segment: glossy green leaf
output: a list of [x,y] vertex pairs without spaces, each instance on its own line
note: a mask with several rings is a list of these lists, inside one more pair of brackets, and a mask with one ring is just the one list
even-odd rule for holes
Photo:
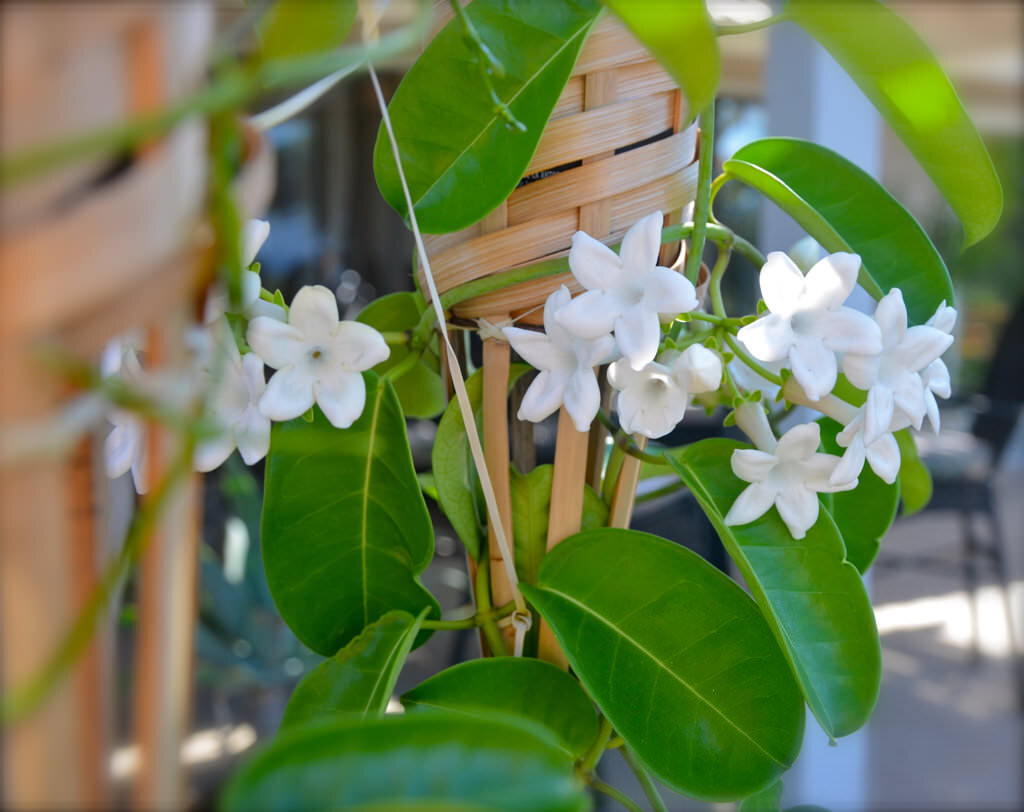
[[[436,367],[422,359],[392,383],[406,416],[416,418],[434,418],[445,408],[446,397],[444,383]],[[426,305],[420,293],[408,292],[397,292],[378,298],[361,311],[355,320],[369,325],[382,332],[408,332],[415,328]],[[403,344],[390,344],[390,357],[373,368],[375,372],[382,374],[406,359],[409,353],[408,346]]]
[[[432,465],[439,504],[472,558],[479,561],[482,540],[485,538],[486,513],[466,435],[458,402],[453,399],[439,422],[432,453]],[[467,378],[466,387],[479,430],[482,418],[482,369]],[[524,364],[512,364],[510,368],[509,387],[531,368]]]
[[261,21],[259,27],[263,45],[261,54],[263,61],[299,57],[336,48],[344,42],[355,20],[357,12],[357,0],[278,0]]
[[726,526],[723,518],[746,484],[734,475],[729,464],[733,450],[745,446],[730,439],[714,438],[694,443],[670,462],[696,497],[738,567],[791,664],[810,708],[827,734],[834,737],[850,734],[866,722],[877,700],[881,675],[881,650],[870,601],[856,567],[845,560],[844,544],[832,519],[824,508],[804,539],[794,540],[774,507],[756,521],[740,526]]
[[[476,222],[501,203],[519,183],[535,151],[545,125],[569,77],[587,33],[601,6],[594,0],[571,0],[555,3],[545,0],[475,0],[465,10],[482,40],[501,63],[506,75],[493,77],[494,91],[526,129],[525,133],[507,125],[499,115],[475,64],[478,54],[465,37],[462,23],[456,17],[439,33],[405,76],[390,102],[389,110],[420,229],[430,234],[455,231]],[[381,128],[374,152],[374,170],[382,195],[402,216],[408,216],[387,133]]]
[[[539,465],[527,474],[521,474],[513,467],[510,473],[510,484],[512,511],[515,519],[513,525],[516,567],[519,577],[528,583],[535,583],[539,566],[546,552],[547,535],[553,477],[553,465]],[[581,520],[581,530],[603,527],[607,521],[608,506],[589,485],[584,485],[584,493]]]
[[282,617],[300,640],[315,651],[329,657],[390,610],[401,610],[416,615],[429,606],[433,617],[440,617],[439,605],[417,578],[434,554],[432,526],[413,466],[401,410],[391,384],[371,373],[363,373],[367,391],[364,413],[348,430],[335,429],[316,408],[313,423],[299,419],[274,425],[267,463],[262,528],[263,559],[269,588]]
[[337,713],[350,713],[365,717],[381,716],[385,712],[399,674],[411,649],[426,612],[426,608],[417,618],[400,611],[389,612],[369,626],[335,655],[306,674],[293,691],[285,710],[281,725],[283,729],[302,723],[318,720]]
[[783,787],[781,779],[760,792],[745,799],[739,805],[737,812],[779,812]]
[[932,475],[920,458],[916,444],[908,428],[894,433],[900,449],[901,463],[898,478],[903,506],[903,516],[909,516],[923,509],[931,500],[933,489]]
[[[853,490],[831,494],[831,504],[828,508],[844,542],[847,560],[863,574],[868,570],[879,552],[882,539],[894,521],[899,503],[899,483],[888,484],[875,474],[869,465],[865,465],[858,479],[858,486]],[[820,422],[823,448],[826,452],[840,456],[846,451],[836,443],[836,435],[843,429],[840,424],[828,418],[821,418]]]
[[902,290],[911,323],[925,323],[942,301],[954,302],[951,280],[943,260],[920,225],[881,185],[857,166],[825,147],[794,138],[767,138],[743,146],[724,165],[725,172],[762,192],[791,216],[829,252],[851,251],[860,255],[863,264],[859,281],[876,299],[896,286]]
[[720,60],[717,38],[712,21],[702,0],[677,0],[668,7],[663,0],[603,0],[658,60],[680,86],[687,99],[689,118],[693,118],[714,100],[720,76]]
[[573,758],[581,756],[596,739],[598,731],[597,717],[593,705],[576,680],[561,669],[537,659],[501,657],[475,660],[451,667],[437,674],[402,696],[401,701],[407,708],[440,708],[475,716],[496,711],[531,720],[549,729],[565,752]]
[[536,586],[522,585],[523,592],[552,627],[573,668],[611,723],[646,767],[665,784],[680,792],[706,799],[739,799],[759,790],[779,776],[794,760],[800,748],[804,722],[803,703],[789,668],[758,608],[736,584],[691,551],[647,533],[606,528],[573,535],[556,546],[544,559]]
[[441,712],[361,720],[342,719],[294,728],[255,755],[236,773],[220,801],[224,812],[271,810],[303,812],[316,809],[484,809],[574,811],[589,807],[578,779],[573,775],[571,759],[547,736],[544,729],[510,717],[476,718]]
[[993,230],[1001,215],[1003,200],[1002,188],[986,147],[962,105],[953,86],[929,49],[910,25],[878,0],[845,0],[841,4],[819,0],[788,0],[785,10],[786,17],[800,25],[828,50],[867,96],[931,178],[963,223],[967,246],[977,242]]

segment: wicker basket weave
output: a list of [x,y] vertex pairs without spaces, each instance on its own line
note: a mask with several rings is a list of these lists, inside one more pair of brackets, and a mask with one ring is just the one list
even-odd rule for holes
[[[567,254],[573,233],[579,229],[607,242],[617,241],[634,222],[656,209],[674,215],[696,195],[696,128],[679,131],[686,118],[685,101],[673,80],[625,27],[610,15],[596,22],[526,172],[526,178],[501,206],[476,225],[451,234],[425,236],[425,241],[439,293],[497,272]],[[580,291],[569,275],[535,280],[465,301],[454,308],[455,315],[465,318],[517,316],[542,304],[551,291],[566,283],[576,292]],[[540,322],[539,312],[525,316],[526,322]]]

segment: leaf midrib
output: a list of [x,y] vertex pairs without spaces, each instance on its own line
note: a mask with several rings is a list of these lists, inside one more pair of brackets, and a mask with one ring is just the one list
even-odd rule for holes
[[579,608],[616,632],[622,640],[627,641],[651,660],[660,670],[669,675],[716,714],[733,729],[773,762],[783,767],[788,766],[766,750],[735,722],[708,699],[700,693],[689,683],[673,671],[659,658],[652,652],[614,623],[570,595],[549,586],[541,586],[541,590],[563,598]]

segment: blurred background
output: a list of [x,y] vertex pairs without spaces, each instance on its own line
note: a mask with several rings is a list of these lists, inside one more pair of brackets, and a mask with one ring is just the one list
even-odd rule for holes
[[[723,38],[723,74],[717,113],[717,166],[745,143],[771,134],[810,138],[847,156],[882,182],[920,221],[946,260],[957,292],[958,340],[945,358],[953,376],[954,397],[943,405],[941,434],[921,437],[921,450],[935,480],[935,497],[925,512],[897,519],[869,579],[883,646],[884,678],[879,706],[867,728],[831,747],[810,716],[805,751],[785,781],[786,804],[818,804],[830,809],[1024,809],[1024,430],[1020,416],[1024,387],[1024,5],[1014,0],[904,0],[888,3],[909,20],[944,64],[991,152],[1004,186],[1005,211],[997,232],[963,253],[961,227],[927,177],[838,66],[800,30],[784,24],[765,31]],[[193,720],[180,756],[188,771],[190,807],[208,808],[225,776],[250,748],[274,733],[292,687],[320,658],[304,648],[278,619],[262,576],[259,548],[260,465],[248,470],[236,458],[205,479]],[[368,81],[358,76],[341,82],[304,113],[266,132],[277,164],[277,182],[267,215],[271,234],[258,256],[266,289],[281,288],[287,301],[302,284],[323,284],[336,292],[344,318],[352,318],[379,294],[412,289],[412,236],[376,191],[371,162],[380,116]],[[767,250],[789,250],[803,236],[797,226],[747,188],[731,183],[718,198],[716,215]],[[672,536],[725,568],[725,559],[691,501],[677,495],[641,502],[634,526]],[[431,502],[437,529],[437,559],[422,579],[449,612],[463,606],[469,596],[461,545]],[[476,651],[477,639],[468,632],[435,637],[412,654],[398,692]],[[130,581],[118,612],[116,694],[129,696],[137,611]],[[114,784],[126,787],[141,766],[131,742],[130,708],[126,699],[119,704],[118,747],[109,765]],[[742,23],[766,15],[767,4],[756,0],[710,1],[715,16]],[[757,299],[756,270],[738,263],[727,276],[729,299],[750,304]],[[410,425],[415,459],[425,467],[435,427],[430,420]],[[642,797],[612,753],[601,767],[609,780]],[[216,29],[228,32],[245,9],[237,2],[217,6]],[[409,61],[398,60],[380,71],[386,94],[394,91]],[[672,809],[730,808],[666,796]]]

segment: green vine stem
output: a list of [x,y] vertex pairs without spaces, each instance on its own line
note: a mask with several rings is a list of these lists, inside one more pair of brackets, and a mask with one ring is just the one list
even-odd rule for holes
[[749,23],[717,25],[715,27],[715,32],[717,36],[725,36],[734,35],[752,32],[764,29],[778,23],[789,19],[788,15],[784,12],[782,12],[763,19],[755,21]]
[[[477,609],[477,614],[481,619],[480,627],[493,656],[507,656],[507,651],[504,640],[493,614],[494,610],[491,602],[490,587],[490,567],[487,555],[481,555],[482,561],[477,564],[475,583],[475,594]],[[486,546],[481,550],[486,553]]]
[[649,774],[636,758],[632,751],[624,745],[621,749],[623,757],[635,775],[654,812],[667,812],[666,806]]
[[697,284],[701,264],[710,207],[710,190],[714,160],[714,125],[715,103],[713,99],[700,114],[700,150],[698,166],[697,194],[694,206],[694,230],[684,268],[684,274],[691,283]]
[[515,611],[515,602],[511,601],[500,607],[492,609],[486,612],[477,612],[465,618],[448,620],[433,620],[427,619],[423,621],[422,627],[427,629],[444,630],[459,630],[480,627],[510,615]]
[[733,353],[745,364],[762,377],[778,386],[783,386],[783,382],[782,377],[768,370],[759,363],[742,347],[737,339],[729,332],[725,330],[720,330],[721,336],[728,345]]
[[585,779],[590,786],[599,791],[609,796],[631,812],[643,812],[642,808],[622,792],[593,775],[589,775]]
[[581,759],[578,766],[579,771],[585,775],[591,774],[602,756],[613,733],[613,727],[608,717],[602,716],[598,733],[593,743]]

